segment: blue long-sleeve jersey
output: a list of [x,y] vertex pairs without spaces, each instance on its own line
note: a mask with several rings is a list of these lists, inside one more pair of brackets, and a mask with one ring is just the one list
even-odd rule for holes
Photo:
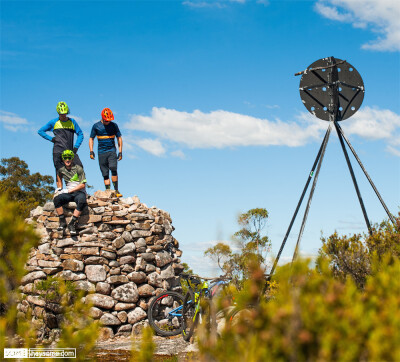
[[[84,137],[83,133],[76,121],[71,118],[67,118],[66,122],[58,119],[60,118],[55,118],[39,129],[38,134],[47,140],[52,141],[53,137],[47,134],[48,131],[53,131],[54,136],[54,142],[53,153],[60,153],[67,149],[73,150],[73,148],[79,148],[83,141]],[[74,146],[74,133],[78,134],[77,135],[77,140]]]

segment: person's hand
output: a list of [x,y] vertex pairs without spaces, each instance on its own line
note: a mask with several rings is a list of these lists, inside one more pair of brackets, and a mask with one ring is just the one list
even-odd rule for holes
[[92,150],[90,153],[90,158],[94,160],[95,158],[95,154]]
[[59,187],[55,190],[55,193],[59,193],[62,189],[63,188]]
[[75,148],[74,146],[73,151],[75,155],[78,151],[78,148],[76,147]]
[[118,155],[118,161],[122,160],[122,153],[121,151]]
[[60,194],[69,193],[68,189],[61,189],[59,193]]

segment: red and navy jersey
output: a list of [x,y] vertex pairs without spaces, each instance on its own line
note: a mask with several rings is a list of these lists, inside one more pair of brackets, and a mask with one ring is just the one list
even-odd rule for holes
[[[54,142],[53,153],[61,153],[67,149],[72,150],[75,148],[79,148],[83,140],[84,136],[82,131],[75,120],[71,118],[67,118],[67,120],[62,122],[59,118],[55,118],[47,123],[46,125],[39,129],[38,134],[51,142],[53,138],[45,132],[52,131],[54,134]],[[74,146],[74,136],[75,132],[77,135],[77,140]]]
[[112,151],[116,152],[115,141],[115,137],[121,137],[121,133],[117,124],[111,121],[107,126],[100,121],[93,125],[90,135],[90,138],[94,138],[97,137],[98,141],[98,154],[100,154]]

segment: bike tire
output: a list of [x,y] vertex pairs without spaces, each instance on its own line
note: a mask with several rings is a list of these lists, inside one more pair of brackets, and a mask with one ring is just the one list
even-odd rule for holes
[[180,334],[182,331],[182,323],[183,307],[179,313],[179,307],[182,307],[184,298],[183,294],[173,291],[166,291],[153,298],[149,306],[147,314],[150,326],[159,336],[174,336]]
[[194,315],[196,307],[195,296],[193,292],[190,289],[186,294],[183,303],[183,307],[182,330],[182,336],[185,341],[189,341],[193,335],[199,320],[199,313],[195,317]]

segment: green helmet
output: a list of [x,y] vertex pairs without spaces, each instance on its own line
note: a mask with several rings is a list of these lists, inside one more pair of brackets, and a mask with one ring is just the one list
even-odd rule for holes
[[63,160],[68,159],[73,159],[74,157],[74,152],[71,150],[64,150],[61,155],[61,157]]
[[67,114],[69,113],[69,109],[68,106],[65,102],[61,101],[59,102],[58,103],[56,109],[58,114]]

